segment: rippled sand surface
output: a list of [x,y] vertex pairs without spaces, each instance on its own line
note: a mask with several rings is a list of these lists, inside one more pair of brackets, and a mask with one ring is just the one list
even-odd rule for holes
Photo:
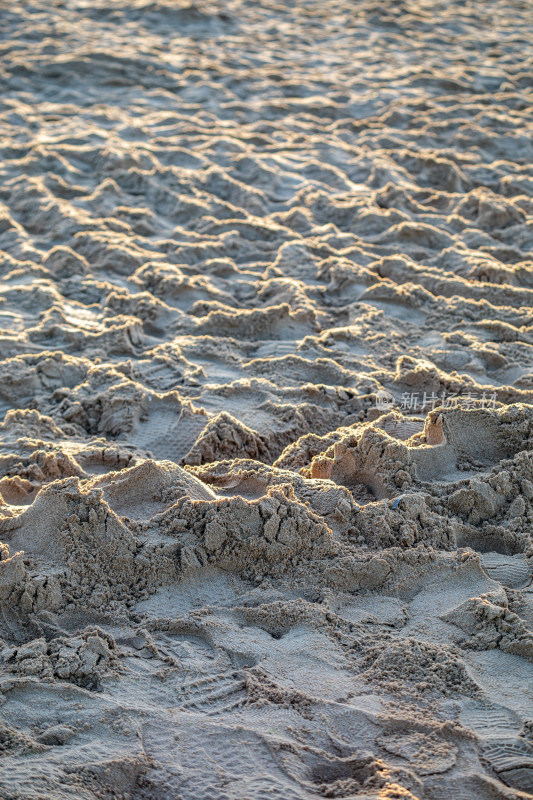
[[180,2],[45,0],[0,4],[0,712],[0,797],[4,800],[303,800],[332,797],[365,800],[518,800],[533,796],[533,112],[533,23],[531,2],[367,0]]

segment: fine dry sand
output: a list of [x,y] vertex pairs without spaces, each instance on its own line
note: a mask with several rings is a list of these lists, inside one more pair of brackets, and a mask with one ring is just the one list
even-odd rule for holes
[[367,800],[514,800],[533,796],[533,219],[533,22],[530,1],[236,0],[209,2],[122,0],[4,0],[0,12],[0,796],[4,800],[305,800],[322,797]]

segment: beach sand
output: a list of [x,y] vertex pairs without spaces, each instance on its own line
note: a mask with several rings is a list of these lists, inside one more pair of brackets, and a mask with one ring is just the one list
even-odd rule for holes
[[533,797],[533,91],[533,23],[529,1],[234,0],[211,2],[120,0],[26,0],[0,4],[0,792],[2,800],[303,800],[311,798],[505,800]]

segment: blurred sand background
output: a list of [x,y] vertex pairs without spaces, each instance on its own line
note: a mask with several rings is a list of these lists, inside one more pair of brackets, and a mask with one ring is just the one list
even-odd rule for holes
[[533,221],[533,18],[531,2],[370,0],[175,2],[131,0],[44,0],[0,4],[0,792],[1,800],[307,800],[311,798],[505,800],[533,797]]

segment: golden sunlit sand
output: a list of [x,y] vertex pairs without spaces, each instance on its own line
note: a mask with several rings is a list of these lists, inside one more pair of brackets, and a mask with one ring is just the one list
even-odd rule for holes
[[356,0],[168,2],[133,0],[44,0],[0,4],[0,800],[306,800],[331,797],[364,800],[523,800],[533,796],[533,199],[533,23],[531,2]]

